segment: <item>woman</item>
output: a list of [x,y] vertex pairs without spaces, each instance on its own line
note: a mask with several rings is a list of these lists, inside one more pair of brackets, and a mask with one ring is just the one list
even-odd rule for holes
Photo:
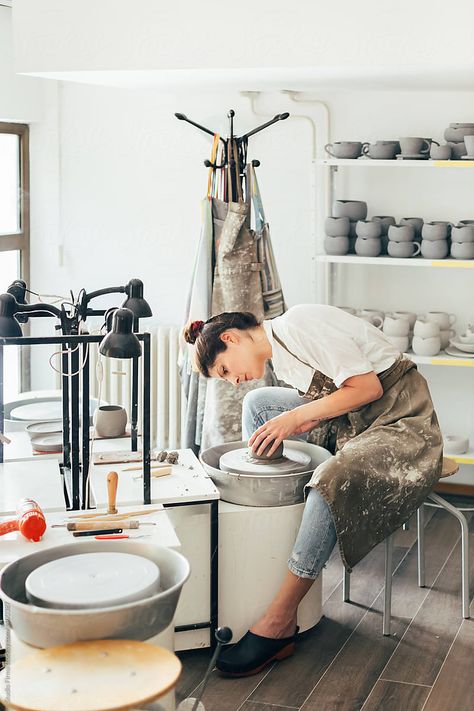
[[195,343],[195,363],[205,377],[221,378],[238,386],[241,382],[261,378],[267,360],[271,359],[277,378],[292,387],[263,387],[246,394],[243,405],[243,435],[253,452],[260,454],[271,444],[268,454],[272,453],[282,440],[296,436],[325,447],[335,455],[317,467],[308,485],[309,490],[299,532],[288,564],[289,570],[281,587],[266,612],[237,644],[222,653],[217,664],[219,670],[227,675],[242,676],[256,673],[272,661],[292,655],[298,630],[296,623],[298,605],[326,563],[337,540],[344,565],[349,571],[377,544],[402,525],[419,506],[440,476],[442,464],[442,437],[427,385],[411,360],[403,358],[382,333],[370,323],[333,306],[308,304],[293,307],[280,317],[260,323],[249,313],[223,313],[204,322],[193,322],[185,331],[186,342]]

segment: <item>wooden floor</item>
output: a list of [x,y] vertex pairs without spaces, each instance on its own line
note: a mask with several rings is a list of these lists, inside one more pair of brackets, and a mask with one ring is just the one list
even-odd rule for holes
[[[422,711],[472,711],[474,707],[474,620],[461,620],[460,574],[460,527],[455,519],[442,510],[426,509],[426,588],[420,589],[417,584],[416,526],[397,533],[394,561],[392,637],[383,637],[382,628],[384,549],[380,545],[357,566],[351,577],[351,603],[343,603],[341,584],[342,565],[338,553],[334,553],[324,572],[323,599],[323,617],[319,624],[299,638],[294,656],[269,668],[256,676],[244,679],[226,679],[213,672],[203,697],[206,711],[280,711],[299,709],[303,711]],[[194,695],[210,658],[208,650],[179,653],[183,666],[183,673],[177,689],[177,700]],[[474,536],[470,533],[471,595],[474,591]],[[474,515],[468,514],[473,531]],[[474,617],[474,603],[470,610]]]

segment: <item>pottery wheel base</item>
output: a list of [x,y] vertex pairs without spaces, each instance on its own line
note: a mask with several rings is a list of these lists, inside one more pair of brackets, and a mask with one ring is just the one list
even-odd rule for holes
[[244,448],[231,450],[225,453],[220,457],[219,464],[219,468],[223,471],[239,474],[254,475],[265,475],[272,476],[280,474],[291,474],[305,472],[311,470],[311,456],[305,452],[299,450],[290,446],[285,446],[284,451],[284,456],[277,460],[272,460],[263,463],[257,460],[252,457],[248,448]]

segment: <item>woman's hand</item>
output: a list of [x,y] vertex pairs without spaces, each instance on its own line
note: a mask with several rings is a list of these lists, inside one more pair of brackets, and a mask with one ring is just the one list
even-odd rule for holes
[[268,453],[270,457],[282,441],[292,435],[304,433],[317,426],[318,421],[316,420],[301,422],[301,414],[296,412],[297,408],[295,410],[289,411],[275,417],[265,423],[255,431],[249,440],[248,444],[254,454],[261,455],[272,442],[272,445]]

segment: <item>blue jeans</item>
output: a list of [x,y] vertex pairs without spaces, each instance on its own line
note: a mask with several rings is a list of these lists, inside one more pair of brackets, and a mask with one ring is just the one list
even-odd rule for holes
[[[306,501],[300,528],[288,563],[289,570],[296,576],[304,578],[315,579],[329,558],[337,539],[334,523],[329,507],[325,501],[314,488],[310,488]],[[249,439],[253,432],[267,421],[308,401],[299,395],[297,391],[289,388],[275,387],[262,387],[247,393],[243,401],[242,422],[243,439]],[[307,440],[307,434],[293,436],[291,439]]]

